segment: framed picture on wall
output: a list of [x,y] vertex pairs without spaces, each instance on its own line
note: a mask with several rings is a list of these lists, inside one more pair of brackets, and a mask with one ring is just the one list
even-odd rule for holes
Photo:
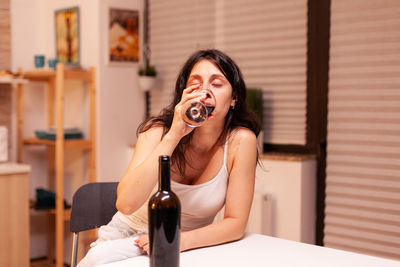
[[62,62],[66,64],[75,65],[80,65],[80,44],[79,21],[79,7],[73,7],[55,11],[55,18],[56,40],[56,55],[58,62]]
[[139,11],[135,10],[122,9],[118,8],[109,8],[108,41],[108,61],[111,63],[134,63],[139,61]]

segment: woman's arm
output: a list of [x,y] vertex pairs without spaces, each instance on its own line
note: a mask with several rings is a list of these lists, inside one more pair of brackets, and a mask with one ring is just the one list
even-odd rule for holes
[[[239,239],[243,236],[246,227],[254,192],[255,171],[257,159],[257,143],[256,136],[249,130],[245,129],[241,129],[236,132],[230,149],[233,153],[233,161],[229,179],[225,207],[224,219],[204,227],[181,233],[181,251],[187,250],[200,247],[215,245]],[[148,235],[142,235],[136,242],[139,246],[148,252]]]
[[187,87],[183,92],[181,101],[175,106],[173,122],[167,133],[162,137],[164,127],[153,127],[139,135],[135,149],[135,152],[126,172],[118,185],[117,194],[117,201],[116,206],[118,210],[125,214],[130,214],[142,206],[149,196],[151,192],[157,183],[158,171],[158,157],[161,155],[167,155],[171,156],[182,137],[190,133],[193,129],[185,124],[181,117],[181,110],[185,102],[196,98],[203,97],[202,93],[193,91],[200,86],[198,84]]
[[158,171],[158,157],[161,155],[171,155],[176,146],[179,141],[177,138],[173,138],[167,134],[162,138],[163,127],[155,127],[139,135],[135,149],[134,155],[130,163],[126,172],[118,185],[116,206],[118,210],[125,214],[130,214],[142,206],[157,183]]

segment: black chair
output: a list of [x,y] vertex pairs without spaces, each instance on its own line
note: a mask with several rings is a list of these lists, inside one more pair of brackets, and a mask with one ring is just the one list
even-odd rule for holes
[[74,193],[70,221],[70,229],[73,234],[73,238],[72,257],[71,266],[75,267],[77,264],[77,257],[79,234],[80,232],[96,228],[106,224],[111,220],[113,216],[117,211],[116,207],[117,189],[118,182],[96,182],[94,183],[89,183],[82,186]]

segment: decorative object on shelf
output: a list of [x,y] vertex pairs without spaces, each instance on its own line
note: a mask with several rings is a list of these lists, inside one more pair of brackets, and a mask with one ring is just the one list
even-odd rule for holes
[[141,76],[156,77],[157,73],[155,66],[147,65],[143,68],[140,68],[138,72],[138,75]]
[[[37,210],[51,209],[55,209],[55,201],[56,197],[55,192],[50,191],[42,188],[37,188],[36,191],[36,201],[34,204],[34,208]],[[64,209],[68,209],[71,208],[71,205],[67,203],[67,202],[64,198]]]
[[[56,133],[57,129],[55,128],[51,128],[48,130],[39,130],[35,131],[35,134],[37,138],[41,139],[52,140],[56,140]],[[78,128],[65,128],[64,131],[64,139],[81,139],[83,138],[83,134],[81,130]]]
[[9,78],[8,77],[12,78],[16,75],[15,74],[8,70],[0,70],[0,77],[5,77]]
[[108,58],[110,63],[131,63],[138,62],[139,58],[139,12],[136,10],[120,9],[114,8],[110,8],[109,13],[109,30],[108,28],[109,36],[109,47]]
[[34,62],[35,68],[43,68],[45,64],[45,56],[43,55],[35,55],[34,58]]
[[157,71],[156,71],[155,67],[150,65],[146,65],[144,68],[140,68],[138,72],[139,78],[139,86],[141,90],[145,92],[150,91],[150,90],[155,88]]
[[263,153],[263,145],[264,141],[263,132],[262,126],[263,128],[263,113],[264,109],[263,104],[263,93],[262,89],[258,88],[247,88],[246,97],[246,103],[249,108],[256,114],[260,122],[261,126],[261,130],[258,137],[258,148],[260,153]]
[[56,48],[57,58],[58,62],[61,62],[67,64],[80,65],[80,39],[79,26],[80,28],[79,19],[79,7],[73,7],[72,8],[62,9],[55,12],[56,43]]
[[246,94],[246,103],[249,108],[256,114],[261,124],[262,124],[263,120],[263,98],[262,89],[256,88],[248,88]]
[[0,84],[10,84],[15,85],[19,84],[26,83],[26,80],[23,79],[20,73],[14,73],[8,70],[0,70]]
[[56,69],[56,64],[57,66],[58,60],[56,59],[49,59],[48,62],[48,67],[51,69]]

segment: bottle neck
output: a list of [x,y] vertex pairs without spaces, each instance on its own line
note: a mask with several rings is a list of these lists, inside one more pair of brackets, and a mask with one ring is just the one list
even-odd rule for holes
[[159,191],[170,191],[170,166],[169,157],[167,161],[163,158],[164,159],[160,159],[159,174]]

